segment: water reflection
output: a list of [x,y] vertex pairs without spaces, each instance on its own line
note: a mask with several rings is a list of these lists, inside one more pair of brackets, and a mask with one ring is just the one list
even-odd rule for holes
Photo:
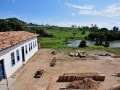
[[[74,40],[76,41],[72,41],[68,44],[66,45],[69,46],[73,46],[78,47],[81,41],[82,40]],[[109,44],[110,47],[120,47],[120,41],[110,41]],[[86,44],[88,45],[93,44],[96,42],[94,41],[87,41],[89,40],[85,41],[88,42]]]

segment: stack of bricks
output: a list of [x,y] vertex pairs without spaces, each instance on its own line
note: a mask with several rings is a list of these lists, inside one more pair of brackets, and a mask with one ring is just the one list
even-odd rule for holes
[[105,79],[105,75],[102,73],[92,72],[88,72],[86,73],[66,73],[60,76],[59,77],[57,81],[60,82],[71,82],[77,80],[83,80],[85,78],[91,78],[96,81],[104,81]]
[[56,58],[54,57],[50,63],[50,66],[53,67],[56,65]]

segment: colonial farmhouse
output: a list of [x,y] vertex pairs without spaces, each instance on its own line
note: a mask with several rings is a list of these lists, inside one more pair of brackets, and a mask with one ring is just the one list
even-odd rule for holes
[[8,78],[24,64],[38,51],[37,34],[29,33],[31,32],[21,31],[12,31],[8,32],[0,32],[0,81],[5,78],[5,76]]

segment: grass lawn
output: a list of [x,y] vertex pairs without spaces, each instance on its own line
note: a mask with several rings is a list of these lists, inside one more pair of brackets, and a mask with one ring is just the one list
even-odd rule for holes
[[40,43],[42,48],[66,48],[67,47],[64,42],[64,39],[62,38],[40,38],[38,39]]
[[[41,48],[47,48],[62,49],[76,49],[87,50],[91,51],[92,50],[105,50],[118,54],[120,54],[120,48],[110,48],[112,47],[107,48],[103,46],[100,46],[90,45],[85,48],[71,47],[66,46],[65,42],[66,44],[66,39],[67,37],[68,41],[77,40],[81,40],[85,38],[85,37],[89,35],[89,33],[87,30],[85,34],[80,34],[83,32],[79,30],[65,30],[67,31],[63,30],[46,30],[49,34],[53,34],[55,36],[52,38],[39,37],[38,40],[41,46]],[[70,38],[73,37],[73,33],[76,33],[73,39]]]
[[[46,33],[47,31],[50,35],[51,34],[55,36],[52,38],[48,38],[40,37],[38,38],[39,42],[40,43],[42,48],[76,48],[74,47],[68,47],[65,45],[66,41],[67,38],[67,41],[73,40],[77,40],[78,38],[78,40],[83,39],[90,34],[89,33],[87,30],[85,34],[81,34],[82,32],[82,31],[74,29],[72,30],[46,30]],[[75,35],[72,34],[75,33]]]
[[108,48],[107,51],[117,54],[120,54],[120,47],[115,47],[117,48]]
[[90,32],[86,31],[85,34],[80,34],[83,32],[79,30],[46,30],[48,33],[53,35],[57,38],[68,38],[73,37],[73,33],[75,33],[74,39],[83,39],[90,34],[88,33]]

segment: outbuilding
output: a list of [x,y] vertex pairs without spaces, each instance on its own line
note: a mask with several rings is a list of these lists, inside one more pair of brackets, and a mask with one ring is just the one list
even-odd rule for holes
[[38,51],[37,34],[29,33],[31,32],[21,31],[11,31],[7,32],[0,32],[0,81],[5,78],[5,76],[8,78],[24,64]]

